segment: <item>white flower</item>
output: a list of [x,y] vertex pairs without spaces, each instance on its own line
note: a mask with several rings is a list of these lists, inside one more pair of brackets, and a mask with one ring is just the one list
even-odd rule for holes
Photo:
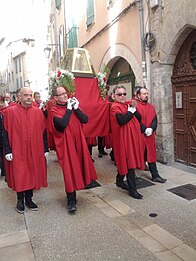
[[52,88],[58,86],[62,86],[66,89],[69,94],[70,92],[70,94],[75,92],[74,79],[75,79],[74,75],[70,72],[64,69],[58,68],[57,69],[49,74],[50,86]]

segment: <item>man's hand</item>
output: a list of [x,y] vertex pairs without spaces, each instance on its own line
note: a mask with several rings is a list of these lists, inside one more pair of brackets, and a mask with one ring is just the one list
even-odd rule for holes
[[74,101],[70,98],[69,98],[67,102],[67,109],[72,110],[73,103],[76,101]]
[[13,156],[12,153],[8,153],[10,154],[6,154],[5,157],[7,161],[12,161],[13,160]]
[[45,152],[44,155],[46,158],[49,156],[49,152]]
[[136,110],[136,108],[132,106],[128,105],[128,111],[132,113],[134,113]]
[[145,133],[147,137],[151,136],[153,132],[153,129],[151,128],[146,128]]
[[75,104],[74,102],[73,108],[74,110],[78,109],[79,105],[79,101],[74,97],[71,99],[74,100]]

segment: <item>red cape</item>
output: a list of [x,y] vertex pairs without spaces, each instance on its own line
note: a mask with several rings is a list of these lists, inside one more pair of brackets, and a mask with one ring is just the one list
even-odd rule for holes
[[107,99],[103,100],[100,95],[98,84],[98,82],[96,78],[75,78],[75,82],[76,90],[74,96],[79,100],[81,109],[87,116],[88,114],[88,124],[83,125],[83,129],[85,137],[91,137],[104,136],[108,135],[109,131],[109,107],[110,103]]
[[33,101],[32,104],[34,106],[38,108],[39,108],[39,104],[35,101]]
[[123,104],[116,102],[114,102],[111,106],[110,112],[110,116],[112,133],[112,137],[114,153],[115,160],[118,170],[119,174],[124,175],[128,174],[128,169],[133,169],[137,168],[140,169],[144,169],[144,152],[141,134],[139,121],[134,117],[127,123],[125,125],[121,126],[117,123],[116,116],[117,113],[125,114],[127,111],[127,103]]
[[[151,125],[152,121],[156,115],[155,107],[151,104],[149,103],[143,104],[142,102],[138,101],[136,107],[138,111],[142,117],[142,122],[148,129]],[[157,159],[156,154],[156,147],[155,132],[153,131],[152,135],[148,137],[144,134],[142,134],[143,139],[145,146],[147,150],[147,162],[152,163],[152,162],[156,162]]]
[[26,109],[20,104],[16,104],[15,106],[10,107],[4,111],[4,128],[8,133],[8,137],[13,156],[13,161],[9,161],[5,160],[6,164],[6,177],[8,186],[17,192],[19,192],[31,189],[40,189],[40,187],[47,187],[46,164],[46,160],[44,155],[44,151],[43,134],[45,127],[44,117],[42,111],[36,107],[32,106]]
[[97,180],[96,172],[87,146],[86,140],[83,133],[82,125],[73,110],[69,122],[63,133],[58,132],[55,128],[53,122],[53,117],[56,116],[61,118],[65,113],[67,107],[55,105],[51,110],[49,115],[52,125],[53,134],[55,145],[57,155],[59,163],[63,171],[66,192],[73,192],[74,190],[78,190],[83,189],[86,185],[90,184],[91,180]]

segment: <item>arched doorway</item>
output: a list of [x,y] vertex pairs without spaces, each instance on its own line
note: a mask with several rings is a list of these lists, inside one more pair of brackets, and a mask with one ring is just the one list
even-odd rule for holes
[[131,98],[133,94],[133,90],[135,86],[135,76],[131,67],[127,61],[124,58],[120,57],[115,57],[115,62],[110,61],[109,66],[110,66],[110,68],[112,63],[112,67],[110,70],[110,74],[107,82],[108,84],[111,88],[115,85],[119,84],[123,84],[126,88],[128,93],[129,98]]
[[172,78],[173,96],[173,100],[174,126],[174,144],[175,160],[184,164],[191,166],[196,167],[196,30],[194,30],[187,38],[184,42],[179,51],[175,61],[173,74]]

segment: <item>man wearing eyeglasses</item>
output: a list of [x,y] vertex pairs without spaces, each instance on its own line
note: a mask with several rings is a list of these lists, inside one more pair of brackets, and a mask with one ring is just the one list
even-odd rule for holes
[[141,169],[145,168],[144,167],[143,147],[140,129],[140,122],[139,124],[141,118],[138,114],[136,108],[132,106],[131,101],[126,101],[126,95],[127,95],[125,87],[122,85],[116,86],[113,90],[113,97],[114,101],[111,106],[110,114],[112,133],[113,146],[114,152],[114,156],[118,172],[116,179],[124,190],[125,188],[123,181],[124,176],[126,175],[128,186],[129,195],[136,199],[142,199],[143,196],[138,192],[136,188],[135,171],[136,168]]
[[83,132],[82,128],[82,124],[86,124],[88,121],[88,117],[80,110],[79,105],[79,101],[74,97],[69,99],[65,88],[61,86],[53,87],[53,93],[54,99],[56,104],[52,108],[49,113],[49,115],[52,125],[52,131],[55,144],[55,149],[57,154],[58,160],[63,172],[65,188],[67,196],[67,204],[69,213],[74,213],[76,210],[76,190],[84,189],[86,185],[89,185],[91,181],[97,179],[96,172],[91,158]]

